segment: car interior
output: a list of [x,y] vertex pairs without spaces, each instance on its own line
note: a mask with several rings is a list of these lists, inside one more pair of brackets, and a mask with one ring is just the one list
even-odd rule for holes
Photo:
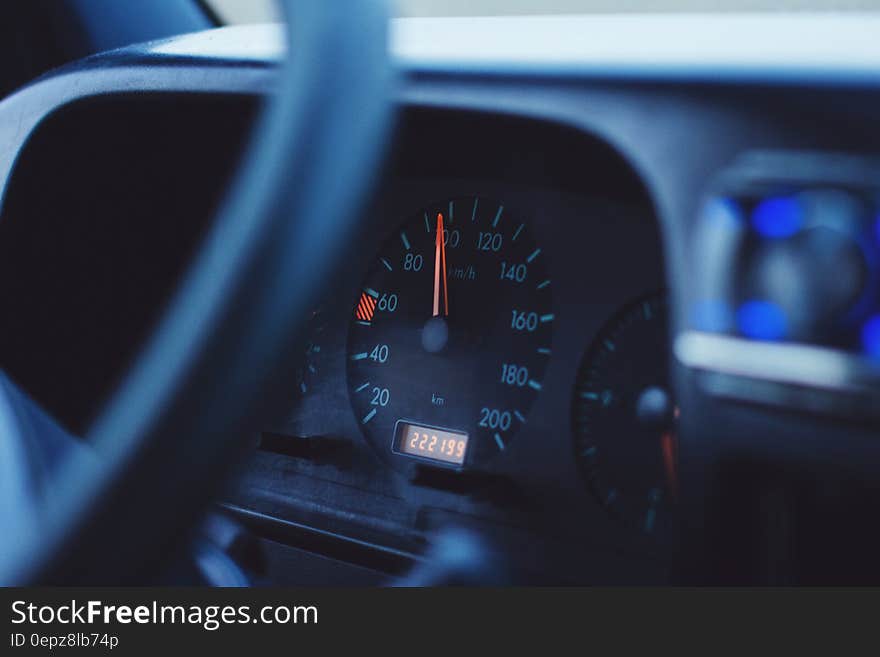
[[84,0],[36,0],[0,5],[0,495],[0,579],[3,583],[236,586],[747,586],[876,585],[879,581],[880,438],[880,12],[838,10],[830,0],[790,11],[600,11],[536,2],[515,13],[490,0],[452,16],[439,2],[413,2],[417,16],[370,0],[269,0],[259,22],[233,19],[236,1],[160,0],[132,4]]

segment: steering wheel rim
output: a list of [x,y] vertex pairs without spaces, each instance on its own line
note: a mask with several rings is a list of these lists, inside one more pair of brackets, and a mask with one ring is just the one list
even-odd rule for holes
[[381,2],[350,0],[282,0],[290,53],[280,70],[280,88],[257,122],[244,162],[211,230],[152,337],[88,434],[101,458],[71,458],[58,481],[59,503],[45,510],[38,523],[20,515],[14,529],[16,539],[0,550],[0,580],[4,583],[117,584],[141,581],[153,574],[217,492],[258,427],[257,420],[278,407],[278,390],[271,383],[296,360],[308,310],[332,283],[358,231],[356,212],[375,174],[390,122],[389,100],[392,77],[387,59],[386,34],[388,19]]

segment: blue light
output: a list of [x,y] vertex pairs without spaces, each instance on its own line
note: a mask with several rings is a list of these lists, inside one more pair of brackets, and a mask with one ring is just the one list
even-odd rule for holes
[[879,214],[875,222],[875,236],[878,243],[880,243],[880,216]]
[[863,349],[870,358],[880,359],[880,314],[872,316],[864,325],[861,333]]
[[784,239],[792,236],[800,230],[803,224],[803,210],[800,204],[794,197],[771,197],[760,202],[754,209],[752,215],[752,225],[756,232],[768,239]]
[[786,336],[788,329],[788,323],[785,313],[781,307],[772,302],[757,300],[752,300],[742,304],[737,311],[737,325],[740,332],[747,337],[758,340],[771,341],[780,340]]

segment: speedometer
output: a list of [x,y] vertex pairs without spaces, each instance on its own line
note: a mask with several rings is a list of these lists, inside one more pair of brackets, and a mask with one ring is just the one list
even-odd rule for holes
[[545,370],[550,356],[553,323],[552,288],[544,254],[533,238],[527,221],[502,203],[483,197],[462,197],[435,203],[423,208],[386,241],[368,274],[354,304],[348,343],[348,384],[352,408],[366,438],[383,457],[404,468],[417,462],[451,468],[479,467],[508,448],[527,421],[532,404],[542,389]]

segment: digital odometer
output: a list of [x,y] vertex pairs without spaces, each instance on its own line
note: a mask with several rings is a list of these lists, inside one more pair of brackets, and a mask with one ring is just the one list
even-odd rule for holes
[[[543,376],[551,353],[553,324],[552,285],[541,249],[534,240],[525,219],[500,203],[484,197],[464,197],[435,203],[421,210],[387,240],[366,278],[353,308],[348,347],[348,383],[353,409],[365,435],[380,454],[401,466],[420,461],[444,467],[474,467],[507,450],[515,436],[528,421],[528,414],[543,385]],[[436,448],[445,438],[453,453],[430,451],[431,436],[437,436]],[[400,427],[429,436],[408,442]]]
[[463,464],[466,456],[469,438],[466,434],[451,432],[446,430],[398,421],[395,433],[394,450],[396,453],[459,465]]

